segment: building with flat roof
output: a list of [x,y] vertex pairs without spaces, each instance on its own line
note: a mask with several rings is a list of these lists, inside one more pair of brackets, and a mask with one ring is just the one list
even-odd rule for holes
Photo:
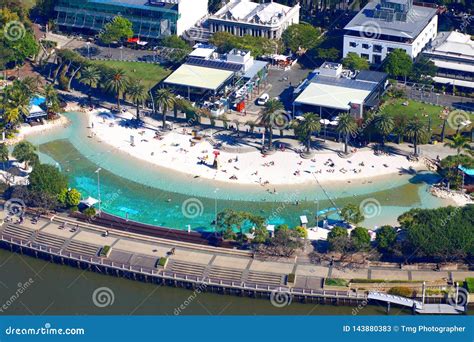
[[226,97],[230,95],[235,87],[249,87],[252,89],[259,86],[260,82],[266,77],[267,71],[267,62],[254,60],[249,51],[235,49],[224,55],[217,54],[214,49],[207,47],[198,47],[189,54],[185,64],[182,65],[167,78],[163,81],[163,85],[175,89],[176,92],[190,99],[197,100],[206,100],[211,97],[221,96]]
[[412,0],[377,0],[368,3],[344,28],[343,58],[350,52],[354,52],[374,64],[380,64],[390,52],[397,48],[405,50],[413,60],[437,36],[437,9],[429,7],[414,6]]
[[208,18],[208,21],[211,33],[222,31],[228,32],[238,36],[250,35],[253,36],[266,37],[272,39],[279,39],[284,31],[291,25],[299,23],[299,17],[300,5],[298,4],[292,7],[282,5],[272,1],[264,3],[258,3],[247,0],[231,0],[213,15]]
[[294,113],[313,112],[317,113],[323,118],[329,118],[342,112],[349,112],[356,118],[362,118],[364,110],[378,106],[381,97],[385,90],[388,75],[382,72],[370,71],[366,70],[358,72],[343,69],[342,64],[336,63],[325,62],[317,69],[315,69],[305,81],[295,89]]
[[57,0],[55,8],[56,14],[56,23],[61,30],[79,30],[92,33],[100,32],[106,23],[116,16],[121,15],[132,22],[135,36],[147,39],[160,39],[169,35],[180,35],[193,26],[208,13],[208,0]]
[[469,35],[454,31],[450,32],[440,32],[429,48],[423,54],[433,62],[438,67],[437,74],[433,79],[436,83],[457,87],[468,88],[471,92],[474,87],[474,42]]

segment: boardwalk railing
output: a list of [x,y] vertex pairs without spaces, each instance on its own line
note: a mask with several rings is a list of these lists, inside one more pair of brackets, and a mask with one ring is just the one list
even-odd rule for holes
[[171,281],[179,281],[202,286],[215,286],[228,289],[265,293],[269,294],[273,292],[284,293],[294,296],[299,296],[319,298],[342,299],[363,301],[367,299],[367,295],[350,291],[335,291],[319,290],[300,288],[292,288],[281,286],[275,286],[222,280],[214,281],[209,278],[200,277],[191,275],[184,275],[177,273],[164,270],[159,270],[152,268],[141,267],[123,263],[118,263],[104,258],[94,257],[85,257],[77,253],[65,252],[60,249],[40,244],[35,242],[25,241],[21,239],[3,234],[0,234],[0,241],[20,247],[28,249],[34,252],[45,253],[49,255],[62,258],[66,258],[73,261],[86,263],[92,266],[103,267],[119,271],[129,272]]

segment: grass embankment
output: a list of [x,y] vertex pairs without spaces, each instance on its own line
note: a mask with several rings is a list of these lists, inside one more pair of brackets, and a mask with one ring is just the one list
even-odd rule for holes
[[[440,134],[442,129],[443,121],[442,113],[445,107],[424,103],[410,99],[396,98],[388,98],[383,106],[385,112],[390,115],[394,116],[401,113],[406,114],[409,119],[417,116],[418,117],[427,122],[431,117],[431,128],[434,134]],[[451,128],[447,123],[446,128],[446,135],[450,135],[455,134],[455,129]],[[409,105],[403,105],[407,103]]]
[[156,64],[143,63],[139,62],[115,61],[95,61],[93,62],[99,65],[104,65],[108,67],[114,68],[118,68],[123,69],[132,81],[137,81],[141,80],[142,84],[146,86],[148,90],[150,89],[167,77],[171,72],[169,69],[166,69]]

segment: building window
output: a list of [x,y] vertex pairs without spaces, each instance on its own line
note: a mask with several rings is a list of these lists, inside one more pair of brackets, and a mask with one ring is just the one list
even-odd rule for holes
[[352,42],[352,40],[349,44],[349,46],[354,48],[358,45],[357,44],[356,42]]
[[367,44],[362,44],[362,47],[365,49],[369,49],[369,45]]
[[373,55],[373,64],[381,64],[382,60],[381,56],[379,55]]
[[383,47],[380,45],[374,45],[373,48],[373,52],[380,53],[382,52]]
[[369,60],[370,56],[367,54],[361,54],[361,57],[366,59]]
[[395,48],[389,47],[387,49],[388,52],[392,52]]

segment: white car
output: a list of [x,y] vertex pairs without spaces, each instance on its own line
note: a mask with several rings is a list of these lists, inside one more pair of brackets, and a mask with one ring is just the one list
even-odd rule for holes
[[262,106],[266,104],[267,103],[269,99],[269,95],[266,93],[262,94],[257,100],[257,104]]

